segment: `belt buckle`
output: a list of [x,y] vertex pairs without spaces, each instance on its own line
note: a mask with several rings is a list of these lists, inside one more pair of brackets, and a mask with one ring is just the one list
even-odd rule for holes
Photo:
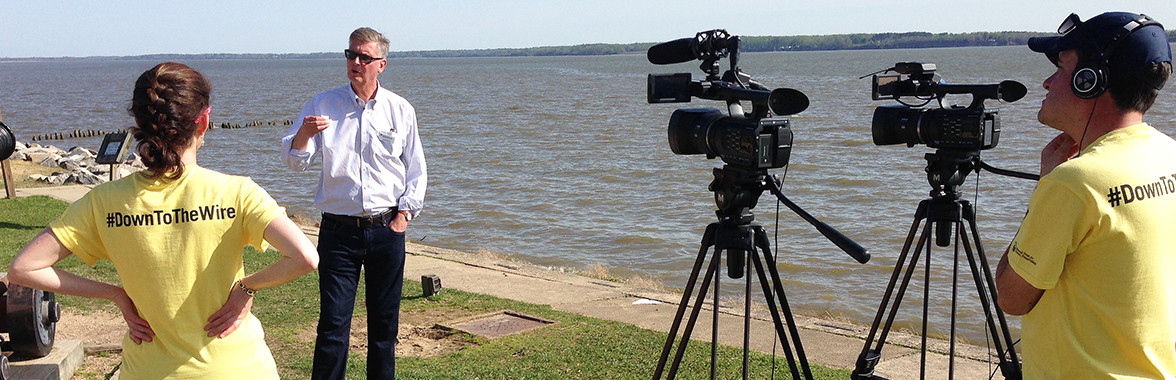
[[390,216],[395,216],[395,207],[378,214],[369,216],[352,216],[347,219],[353,219],[357,228],[364,228],[379,224],[386,224],[391,218]]
[[381,213],[377,215],[372,217],[372,224],[376,224],[378,221],[382,225],[387,225],[389,221],[390,221],[394,215],[395,208],[390,208]]
[[356,217],[357,226],[361,228],[365,228],[370,227],[382,222],[384,213],[368,216],[362,216]]

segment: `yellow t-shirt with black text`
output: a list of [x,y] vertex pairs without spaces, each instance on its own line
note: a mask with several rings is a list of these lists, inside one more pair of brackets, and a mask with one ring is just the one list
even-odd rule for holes
[[1121,378],[1176,379],[1176,141],[1146,124],[1138,124],[1101,136],[1072,160],[1062,164],[1041,179],[1030,200],[1029,210],[1008,253],[1010,267],[1036,288],[1045,290],[1037,305],[1023,317],[1021,346],[1025,379],[1102,379]]
[[209,338],[203,328],[211,315],[223,306],[236,280],[243,277],[243,249],[247,244],[264,249],[263,232],[270,222],[285,211],[263,189],[247,177],[231,176],[192,165],[176,180],[149,179],[139,173],[120,180],[97,186],[67,209],[50,227],[64,246],[88,264],[93,265],[102,258],[113,262],[125,290],[156,334],[151,342],[136,344],[128,337],[124,338],[120,378],[125,380],[171,378],[212,379],[273,379],[278,377],[274,360],[265,342],[261,324],[251,313],[238,329],[223,339]]

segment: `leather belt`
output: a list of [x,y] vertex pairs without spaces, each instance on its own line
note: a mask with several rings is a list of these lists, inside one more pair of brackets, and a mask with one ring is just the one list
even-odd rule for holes
[[365,228],[373,226],[383,226],[388,224],[398,213],[398,208],[394,207],[379,214],[371,216],[351,216],[326,213],[321,214],[324,220],[329,220],[346,225],[353,226],[360,228]]

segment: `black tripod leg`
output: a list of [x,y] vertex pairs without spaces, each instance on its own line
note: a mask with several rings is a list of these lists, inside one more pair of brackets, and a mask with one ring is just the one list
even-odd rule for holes
[[[697,281],[709,248],[713,245],[717,224],[710,224],[706,229],[700,245],[700,249],[687,283],[680,303],[677,310],[652,379],[660,380],[670,352],[676,339],[684,314],[694,290],[694,286]],[[691,319],[695,317],[702,302],[709,284],[703,284],[698,300],[695,304]],[[711,264],[705,277],[708,281],[716,269],[716,263]],[[668,379],[673,379],[677,364],[681,358],[681,353],[675,356],[674,364],[675,370],[670,373]],[[693,326],[691,322],[685,334],[689,337],[689,332]],[[688,339],[683,337],[681,346],[684,346]]]
[[750,331],[751,313],[751,297],[752,291],[751,284],[752,280],[750,275],[753,267],[751,252],[747,252],[749,257],[745,261],[744,313],[742,367],[742,379],[747,380],[749,372]]
[[876,348],[870,348],[874,343],[891,298],[896,298],[894,309],[897,309],[913,271],[923,245],[927,239],[927,233],[926,229],[919,238],[914,257],[912,257],[901,289],[896,297],[894,297],[895,286],[903,267],[920,226],[926,217],[929,200],[925,200],[920,202],[915,213],[913,222],[906,238],[878,310],[853,372],[853,378],[869,379],[873,377],[874,369],[880,360],[882,348],[895,314],[892,312],[882,332],[882,337]]
[[[926,252],[924,267],[923,307],[922,314],[923,322],[921,328],[920,367],[920,379],[926,379],[927,344],[928,318],[928,313],[930,300],[929,295],[930,284],[931,252],[930,236],[928,236],[925,243],[921,241],[921,246],[925,244]],[[887,323],[888,329],[896,315],[900,301],[896,301]],[[934,226],[935,222],[929,220],[924,229],[924,234],[929,234],[932,230],[939,226]],[[905,290],[909,282],[909,275],[900,288],[900,296],[905,293]],[[883,334],[883,338],[880,344],[885,342],[885,338],[886,334]],[[908,274],[914,271],[913,265]]]
[[[953,246],[951,287],[951,303],[948,341],[949,345],[948,368],[949,368],[948,379],[950,380],[954,379],[954,367],[956,355],[956,332],[958,303],[960,252],[961,240],[966,240],[967,235],[964,230],[964,224],[956,222],[954,226],[956,233],[954,234],[955,240]],[[968,251],[968,247],[965,242],[965,250]],[[926,305],[931,302],[925,302]]]
[[[719,277],[720,256],[721,252],[716,250],[700,288],[697,300],[693,307],[684,330],[682,338],[675,353],[675,357],[666,379],[674,379],[678,370],[683,356],[689,342],[700,312],[704,303],[711,279]],[[712,364],[712,380],[716,371]]]
[[[1013,346],[1013,341],[1003,312],[996,303],[997,295],[994,278],[992,275],[976,225],[974,214],[971,205],[964,202],[964,216],[972,232],[972,240],[967,239],[966,234],[963,240],[980,300],[986,316],[986,323],[995,342],[996,347],[999,353],[999,366],[1005,378],[1018,380],[1022,378],[1021,366],[1016,351]],[[976,248],[976,253],[974,256],[969,241],[974,241]],[[997,325],[994,321],[993,313],[999,323],[999,331]]]
[[[800,378],[790,345],[787,337],[791,336],[804,378],[809,380],[813,378],[803,347],[797,327],[780,280],[776,262],[771,253],[769,241],[765,231],[758,225],[753,227],[755,231],[755,239],[757,247],[763,252],[763,258],[766,263],[768,272],[771,276],[771,283],[765,276],[765,272],[759,256],[756,250],[749,251],[756,268],[757,273],[770,309],[775,327],[779,336],[794,379]],[[776,294],[781,308],[777,309],[775,300],[770,296],[772,294],[769,284],[774,284]],[[788,328],[787,335],[783,327],[779,310],[783,310]]]

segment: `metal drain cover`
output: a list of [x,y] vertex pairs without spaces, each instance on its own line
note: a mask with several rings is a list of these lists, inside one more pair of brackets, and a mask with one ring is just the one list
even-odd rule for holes
[[506,310],[475,316],[441,324],[442,327],[465,332],[489,338],[496,338],[547,326],[557,322]]

